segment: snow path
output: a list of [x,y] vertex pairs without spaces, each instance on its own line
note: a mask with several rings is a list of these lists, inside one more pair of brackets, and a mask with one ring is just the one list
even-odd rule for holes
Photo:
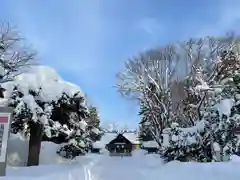
[[159,157],[154,156],[145,158],[146,157],[133,157],[135,156],[129,157],[117,157],[103,156],[99,155],[101,156],[95,160],[88,165],[84,167],[85,175],[85,180],[139,180],[144,180],[148,179],[155,180],[159,179],[157,175],[158,173],[159,175],[159,165],[161,166],[162,163],[161,158],[158,163],[153,163],[152,158],[157,159],[155,158],[159,158]]
[[141,155],[135,155],[131,157],[113,157],[101,155],[86,166],[85,167],[85,177],[80,180],[158,180],[161,178],[169,180],[177,180],[175,179],[184,180],[224,180],[228,179],[235,180],[240,180],[240,173],[239,169],[240,165],[240,162],[213,163],[196,163],[192,162],[186,163],[181,163],[176,161],[165,164],[163,162],[158,155],[152,155],[154,154],[145,156]]
[[111,157],[107,154],[103,155],[89,154],[85,156],[78,157],[68,164],[42,165],[35,167],[30,167],[8,168],[8,172],[6,177],[0,177],[0,180],[160,180],[158,179],[167,180],[223,180],[229,179],[234,180],[240,180],[240,173],[239,169],[240,165],[240,157],[235,157],[231,162],[215,163],[199,163],[193,162],[183,163],[175,161],[165,164],[164,164],[158,155],[144,155],[139,150],[131,157]]
[[84,176],[85,176],[84,180],[94,180],[93,172],[92,174],[93,169],[98,167],[97,164],[99,163],[100,159],[102,160],[101,156],[99,155],[100,156],[96,156],[89,164],[84,166],[83,169],[84,167]]

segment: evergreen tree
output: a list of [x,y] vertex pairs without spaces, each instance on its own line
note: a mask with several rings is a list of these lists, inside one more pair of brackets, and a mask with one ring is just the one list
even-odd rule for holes
[[50,130],[49,121],[50,123],[51,109],[51,105],[49,102],[45,102],[41,99],[39,95],[41,88],[37,90],[31,90],[31,89],[27,92],[22,92],[20,88],[15,85],[11,94],[9,102],[9,106],[14,108],[11,127],[11,132],[14,133],[22,132],[23,133],[30,138],[29,143],[29,151],[28,164],[29,166],[34,165],[38,165],[42,134],[45,133],[49,134]]
[[[58,121],[63,127],[65,124],[65,128],[69,131],[64,130],[62,131],[57,130],[55,133],[65,133],[65,138],[63,142],[67,140],[68,144],[62,147],[57,153],[62,156],[66,158],[73,158],[80,155],[83,155],[89,151],[91,141],[90,137],[90,133],[88,129],[88,125],[86,121],[85,121],[89,116],[89,112],[87,108],[84,104],[84,98],[80,96],[79,98],[78,93],[76,93],[73,97],[69,97],[68,95],[64,93],[62,97],[58,102],[54,104],[53,109],[52,118],[54,121]],[[69,132],[71,133],[66,133]]]
[[152,127],[151,124],[151,122],[149,118],[151,118],[151,113],[149,111],[148,107],[145,106],[143,102],[142,104],[141,102],[139,115],[141,116],[141,120],[139,124],[139,139],[142,141],[150,141],[154,139],[150,128]]
[[[84,121],[89,117],[89,113],[87,108],[84,104],[84,98],[77,93],[70,97],[68,94],[64,93],[62,95],[57,101],[45,102],[41,96],[41,87],[37,90],[29,90],[28,95],[26,95],[16,86],[15,86],[11,96],[9,106],[14,108],[12,126],[11,132],[16,133],[23,132],[26,136],[30,136],[30,141],[29,154],[34,160],[39,152],[31,152],[31,150],[39,149],[40,151],[41,141],[51,141],[60,144],[64,142],[68,144],[61,148],[57,153],[67,158],[70,157],[74,158],[77,155],[84,154],[88,151],[90,142],[89,133],[87,129],[87,123]],[[38,148],[31,146],[31,141],[36,147],[36,143]]]
[[88,126],[88,128],[90,132],[90,136],[91,140],[95,142],[96,141],[101,139],[102,133],[100,129],[100,119],[99,114],[97,110],[97,108],[92,105],[91,105],[88,107],[89,111],[89,116],[87,120]]
[[99,128],[100,122],[100,118],[98,113],[97,108],[91,105],[89,108],[89,118],[88,122],[89,126],[90,126],[94,127]]
[[172,123],[172,127],[165,129],[163,135],[163,139],[167,142],[162,142],[162,146],[160,148],[160,152],[161,156],[164,160],[168,162],[174,160],[185,161],[183,162],[189,161],[208,162],[212,161],[212,154],[208,152],[211,151],[211,147],[209,143],[208,134],[208,133],[203,127],[203,122],[201,122],[195,126],[191,128],[182,128],[178,126],[180,125],[176,123]]

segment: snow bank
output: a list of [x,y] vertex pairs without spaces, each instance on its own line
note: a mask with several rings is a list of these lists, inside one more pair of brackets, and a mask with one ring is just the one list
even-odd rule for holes
[[[7,161],[7,165],[16,167],[19,166],[26,166],[28,157],[28,153],[29,141],[25,138],[23,137],[19,134],[10,134],[10,137],[8,143]],[[63,145],[55,144],[51,142],[42,142],[41,145],[41,149],[39,163],[41,165],[60,164],[68,164],[69,160],[62,157],[57,154],[56,155],[56,151],[60,149]]]
[[20,135],[20,134],[10,134],[10,136],[8,142],[7,159],[7,164],[10,166],[26,166],[28,157],[28,151],[29,141],[25,138]]
[[36,180],[50,180],[54,179],[63,180],[79,180],[77,179],[85,180],[87,175],[88,175],[86,171],[88,167],[92,165],[94,162],[94,160],[97,160],[97,156],[94,156],[90,154],[89,155],[78,157],[67,164],[55,165],[44,165],[28,167],[8,167],[7,170],[7,176],[5,177],[0,178],[0,179],[15,180]]
[[69,159],[64,158],[60,156],[56,153],[63,145],[64,144],[58,145],[60,144],[55,144],[51,142],[42,142],[41,147],[40,157],[39,162],[40,165],[44,165],[57,164],[64,164],[69,163]]
[[179,180],[224,180],[228,179],[235,180],[239,180],[240,176],[240,172],[239,169],[240,163],[235,162],[221,163],[182,163],[175,161],[167,164],[162,167],[158,173],[163,179],[174,180],[178,179]]
[[106,144],[104,144],[104,143],[100,141],[97,141],[93,143],[93,148],[99,148],[101,149],[105,148]]
[[[154,148],[159,147],[158,143],[155,141],[145,141],[142,143],[143,147],[152,148]],[[166,140],[165,138],[164,140]]]

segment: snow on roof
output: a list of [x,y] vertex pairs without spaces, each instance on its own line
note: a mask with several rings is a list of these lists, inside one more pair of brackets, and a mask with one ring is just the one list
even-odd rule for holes
[[130,142],[131,140],[131,143],[135,144],[139,144],[140,143],[138,139],[138,134],[134,133],[127,133],[127,132],[122,135],[129,140]]
[[141,144],[145,147],[149,147],[150,148],[155,147],[159,147],[159,146],[156,141],[145,141]]
[[[104,133],[104,135],[102,136],[100,141],[97,141],[93,143],[93,147],[96,148],[104,148],[106,145],[107,144],[111,141],[116,138],[118,134],[116,133]],[[139,144],[139,141],[137,137],[137,134],[133,133],[125,133],[122,135],[134,144]]]
[[93,143],[93,147],[96,148],[104,148],[106,145],[107,144],[111,141],[116,138],[118,134],[116,133],[104,133],[104,135],[102,136],[100,141],[97,141]]

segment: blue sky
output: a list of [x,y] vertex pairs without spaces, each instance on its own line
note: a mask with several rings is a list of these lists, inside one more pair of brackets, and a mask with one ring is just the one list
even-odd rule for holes
[[113,87],[115,84],[115,74],[123,68],[123,62],[129,57],[137,54],[144,49],[173,42],[191,37],[195,37],[209,35],[218,35],[230,30],[238,30],[240,22],[240,0],[175,0],[33,0],[2,0],[0,7],[0,20],[8,21],[12,24],[17,26],[19,30],[38,51],[41,63],[51,66],[56,69],[63,78],[79,85],[88,96],[93,104],[99,107],[100,114],[102,121],[115,121],[132,126],[137,123],[138,119],[137,113],[138,109],[134,104],[121,98]]

